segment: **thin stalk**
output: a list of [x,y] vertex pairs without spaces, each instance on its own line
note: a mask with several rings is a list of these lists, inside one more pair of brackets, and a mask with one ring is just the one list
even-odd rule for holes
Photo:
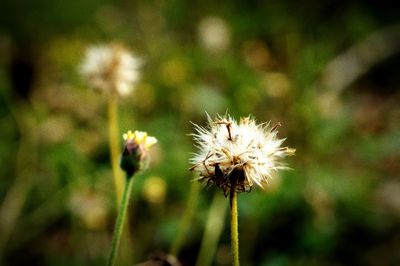
[[[0,206],[0,260],[4,257],[3,255],[17,223],[18,219],[20,218],[22,209],[26,201],[29,192],[36,181],[34,177],[35,167],[37,163],[38,148],[38,142],[37,133],[35,129],[36,121],[36,116],[30,116],[30,114],[34,113],[34,107],[29,101],[16,104],[11,102],[8,96],[4,92],[0,90],[0,94],[9,110],[11,115],[14,119],[20,134],[20,139],[16,156],[15,178],[13,184],[7,192]],[[26,129],[28,128],[33,129],[29,131]]]
[[213,260],[224,225],[225,215],[227,210],[228,205],[225,199],[222,194],[218,192],[214,196],[209,212],[201,245],[198,257],[196,262],[196,266],[207,266],[211,265]]
[[235,266],[239,266],[239,249],[238,228],[238,222],[237,201],[237,194],[235,186],[235,184],[233,184],[231,189],[230,192],[230,209],[231,237],[231,245],[232,261],[232,265]]
[[[17,158],[14,183],[8,191],[0,207],[0,250],[4,249],[17,223],[29,192],[34,182],[33,177],[28,173],[33,171],[33,167],[30,161],[36,159],[33,140],[24,134],[21,138],[17,153]],[[28,153],[31,157],[29,159]]]
[[[119,207],[125,183],[124,175],[122,170],[120,169],[119,162],[121,152],[120,147],[120,136],[118,119],[119,115],[118,110],[118,93],[111,93],[108,98],[108,125],[110,157],[112,167],[114,184],[116,195],[116,206]],[[129,216],[125,220],[125,230],[121,240],[124,245],[119,254],[121,255],[121,262],[126,262],[127,265],[132,259],[132,255],[131,251],[133,246],[131,236],[130,238],[129,220]]]
[[120,145],[119,140],[120,138],[118,122],[118,97],[116,93],[114,93],[108,96],[108,122],[109,144],[110,154],[113,174],[115,190],[116,190],[117,202],[119,203],[121,200],[122,192],[124,184],[124,180],[122,172],[119,167]]
[[133,177],[129,177],[131,178],[127,178],[127,179],[123,192],[120,205],[112,240],[112,245],[107,265],[111,266],[115,265],[116,257],[120,242],[123,230],[123,226],[125,222],[125,219],[128,207],[129,200],[132,188],[133,182]]
[[19,230],[15,233],[12,243],[7,244],[11,247],[8,249],[12,250],[30,241],[35,237],[44,232],[50,225],[64,214],[64,210],[63,205],[66,199],[68,188],[64,187],[52,194],[39,206],[34,210],[20,219],[18,223]]
[[181,249],[184,242],[186,236],[189,230],[191,221],[193,216],[195,212],[198,199],[199,189],[200,191],[200,186],[198,182],[192,182],[189,194],[189,198],[188,201],[179,229],[177,236],[170,250],[170,254],[176,257]]

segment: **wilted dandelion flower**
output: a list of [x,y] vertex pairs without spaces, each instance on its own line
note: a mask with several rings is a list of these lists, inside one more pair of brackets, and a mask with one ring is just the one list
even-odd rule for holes
[[138,131],[129,131],[123,135],[125,142],[125,146],[122,154],[120,166],[130,177],[139,170],[143,170],[147,165],[148,161],[148,149],[157,142],[156,137],[148,136],[146,132]]
[[233,187],[236,192],[249,192],[254,183],[263,188],[271,178],[273,172],[287,167],[279,160],[284,157],[294,154],[295,150],[287,147],[280,147],[285,140],[277,138],[277,126],[270,127],[268,123],[257,125],[254,119],[250,117],[241,118],[238,123],[228,115],[224,117],[219,116],[214,121],[208,116],[208,128],[195,125],[196,133],[193,135],[198,151],[190,160],[193,165],[191,169],[200,172],[200,176],[199,180],[209,185],[214,184],[224,190],[226,196]]
[[86,78],[88,85],[94,89],[111,93],[116,93],[120,95],[127,95],[132,91],[134,83],[138,81],[140,74],[138,70],[141,64],[141,60],[135,57],[121,45],[96,45],[88,48],[84,59],[80,69],[81,74]]

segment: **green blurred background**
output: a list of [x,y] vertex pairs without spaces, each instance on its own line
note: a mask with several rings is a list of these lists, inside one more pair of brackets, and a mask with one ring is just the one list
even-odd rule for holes
[[[189,135],[194,130],[189,121],[205,124],[205,110],[212,116],[229,111],[234,117],[253,115],[260,121],[282,122],[279,137],[287,137],[286,144],[297,149],[297,155],[287,160],[292,170],[279,173],[266,191],[258,189],[239,195],[240,252],[242,265],[400,265],[400,33],[399,8],[386,1],[128,1],[87,0],[78,2],[54,0],[20,1],[3,0],[0,4],[0,241],[1,265],[104,265],[109,251],[116,213],[114,192],[108,148],[106,97],[89,89],[77,72],[87,45],[120,41],[144,61],[141,80],[134,92],[119,102],[121,132],[131,129],[146,130],[160,141],[153,149],[152,163],[146,173],[135,181],[130,213],[130,227],[133,245],[131,252],[135,263],[146,260],[149,254],[159,251],[168,252],[177,234],[189,194],[193,174],[189,172],[188,158],[195,149]],[[201,190],[190,228],[178,257],[183,265],[194,265],[199,249],[208,213],[214,194],[223,192],[209,188]],[[213,265],[229,265],[229,222],[225,216],[225,224],[213,261]]]

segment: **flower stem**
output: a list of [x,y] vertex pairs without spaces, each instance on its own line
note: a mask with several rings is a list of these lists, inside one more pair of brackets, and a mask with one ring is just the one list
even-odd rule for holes
[[198,182],[192,182],[189,194],[189,197],[187,205],[183,216],[182,221],[179,227],[179,230],[176,237],[174,242],[170,250],[170,254],[174,256],[177,256],[184,242],[186,236],[190,227],[190,224],[193,216],[195,212],[198,199],[199,189],[200,191],[200,186]]
[[230,210],[231,216],[230,214],[231,230],[231,245],[232,261],[232,265],[235,266],[239,266],[239,249],[238,228],[238,222],[237,201],[237,195],[235,183],[233,183],[230,192]]
[[124,182],[122,172],[119,167],[119,159],[120,153],[119,138],[120,140],[118,121],[118,97],[116,93],[109,95],[108,100],[108,122],[109,144],[111,161],[114,181],[118,205],[121,200],[121,198]]
[[111,266],[115,265],[116,256],[119,246],[123,230],[123,227],[128,207],[128,204],[132,188],[133,181],[133,177],[129,177],[131,178],[127,178],[125,186],[123,192],[120,206],[113,235],[112,244],[112,245],[107,265]]
[[[0,91],[0,95],[14,120],[20,135],[18,146],[16,153],[15,170],[15,178],[12,185],[7,191],[0,203],[0,263],[1,265],[8,242],[11,238],[23,210],[24,205],[27,199],[29,192],[36,183],[35,173],[38,157],[39,148],[38,131],[36,126],[37,122],[35,114],[35,105],[29,101],[24,101],[18,104],[13,104],[8,94],[7,96],[5,91]],[[33,130],[26,130],[28,128]]]

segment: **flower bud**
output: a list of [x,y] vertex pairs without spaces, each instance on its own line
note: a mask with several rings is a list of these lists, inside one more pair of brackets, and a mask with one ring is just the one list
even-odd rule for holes
[[125,142],[125,146],[121,158],[120,166],[126,173],[128,177],[130,177],[137,172],[146,168],[148,164],[149,159],[148,152],[149,147],[155,144],[158,140],[154,137],[148,136],[146,132],[136,131],[132,133],[132,131],[129,131],[123,135]]

